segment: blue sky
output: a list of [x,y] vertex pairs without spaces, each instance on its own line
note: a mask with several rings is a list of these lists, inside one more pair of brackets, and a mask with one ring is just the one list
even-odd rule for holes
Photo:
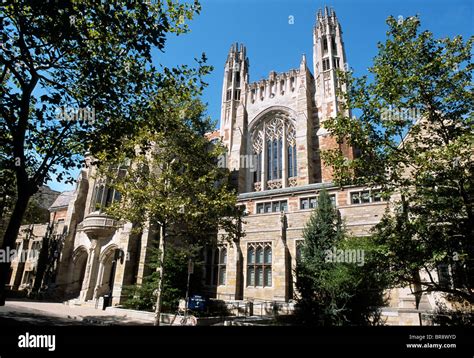
[[[205,79],[209,84],[203,95],[204,102],[208,103],[208,113],[214,120],[219,121],[222,83],[225,60],[231,44],[237,42],[245,44],[250,64],[250,82],[267,77],[270,71],[285,72],[292,68],[298,68],[302,54],[306,54],[309,67],[312,71],[312,31],[317,10],[325,5],[333,7],[342,27],[347,59],[356,76],[365,75],[377,51],[377,43],[385,40],[387,27],[385,21],[389,15],[406,17],[418,14],[421,19],[422,28],[432,31],[436,37],[450,37],[460,34],[466,38],[474,34],[474,17],[472,0],[453,0],[449,1],[433,0],[363,0],[359,1],[339,0],[326,1],[308,0],[201,0],[202,12],[189,23],[191,33],[168,37],[165,53],[155,53],[156,62],[168,66],[183,64],[194,65],[194,57],[199,57],[203,51],[215,70]],[[70,190],[73,186],[52,182],[49,186],[56,190]],[[294,24],[289,23],[290,15],[294,20]]]

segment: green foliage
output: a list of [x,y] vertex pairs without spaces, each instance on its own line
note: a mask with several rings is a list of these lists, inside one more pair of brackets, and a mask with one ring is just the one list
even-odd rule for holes
[[[318,207],[312,214],[303,234],[305,240],[302,249],[302,256],[296,271],[298,294],[298,314],[301,321],[306,324],[327,325],[370,325],[379,323],[379,317],[377,309],[384,304],[383,290],[386,286],[386,276],[382,273],[373,271],[373,264],[370,258],[370,254],[373,249],[369,240],[365,238],[349,238],[344,229],[337,210],[332,206],[329,196],[326,191],[322,191],[319,196]],[[329,255],[334,250],[363,250],[364,260],[361,266],[352,263],[334,262],[336,258],[328,259]]]
[[[53,179],[72,183],[76,179],[70,176],[72,168],[81,168],[82,157],[87,151],[94,155],[106,151],[109,159],[123,151],[122,144],[123,137],[132,137],[142,130],[158,128],[160,124],[147,115],[152,103],[158,108],[165,108],[169,99],[162,96],[169,91],[177,91],[190,98],[203,88],[202,76],[211,70],[204,63],[204,54],[196,70],[185,66],[156,69],[156,58],[151,58],[154,49],[164,52],[167,35],[175,34],[179,35],[188,31],[187,21],[200,12],[200,4],[196,1],[189,3],[172,0],[147,2],[120,0],[101,2],[91,0],[77,1],[25,1],[13,0],[0,4],[0,39],[2,50],[0,55],[0,162],[3,170],[14,172],[16,180],[15,201],[5,234],[2,223],[3,248],[13,246],[29,199],[44,184]],[[7,278],[8,265],[0,264],[0,305],[4,300],[3,287]]]
[[[394,210],[388,212],[376,229],[374,239],[378,246],[378,262],[388,264],[393,275],[393,286],[412,284],[419,293],[435,291],[444,292],[450,298],[474,303],[474,261],[473,223],[474,169],[472,162],[474,105],[474,95],[472,89],[472,52],[473,36],[465,41],[460,35],[452,38],[436,39],[430,31],[421,31],[419,17],[411,17],[400,23],[390,16],[387,21],[389,28],[386,41],[379,44],[379,51],[370,70],[374,80],[369,81],[367,77],[355,78],[349,73],[339,73],[340,80],[347,85],[348,93],[342,94],[346,108],[358,109],[361,113],[358,119],[342,114],[324,124],[340,141],[344,139],[359,149],[360,156],[353,160],[344,160],[341,152],[336,150],[323,153],[323,158],[335,167],[336,180],[339,184],[374,185],[383,187],[385,195],[394,194]],[[441,263],[452,266],[453,285],[443,285],[432,275]],[[427,279],[420,280],[419,270],[426,272]],[[406,115],[391,115],[399,113],[401,108],[407,110]]]
[[[1,102],[0,133],[5,165],[20,174],[22,184],[26,179],[32,188],[21,188],[34,191],[34,186],[40,186],[54,175],[60,180],[68,178],[69,169],[80,166],[80,156],[87,150],[94,152],[106,147],[110,153],[119,149],[122,136],[148,124],[140,114],[142,109],[147,107],[151,96],[160,88],[175,84],[168,81],[171,72],[176,76],[188,70],[184,68],[165,69],[161,74],[152,64],[151,50],[155,48],[164,51],[166,35],[170,33],[184,33],[189,29],[184,21],[200,11],[199,3],[189,4],[171,0],[148,3],[124,1],[103,2],[89,1],[35,2],[12,1],[1,5],[0,12],[2,27],[2,54],[0,58],[1,79],[4,85],[0,94]],[[94,110],[93,119],[65,118],[58,115],[63,108]],[[184,82],[180,90],[187,91]]]
[[[186,293],[187,279],[187,266],[188,260],[191,256],[194,260],[198,259],[192,254],[196,252],[196,248],[190,251],[178,247],[170,246],[165,250],[164,271],[166,274],[164,277],[162,303],[163,311],[172,313],[176,311],[180,299],[184,298]],[[152,272],[151,274],[145,277],[143,283],[139,285],[130,286],[125,289],[125,293],[128,297],[124,303],[124,307],[133,309],[142,310],[153,311],[156,304],[156,292],[159,280],[159,273],[157,270],[160,264],[160,253],[156,248],[152,252],[150,261],[147,265]],[[201,286],[200,270],[198,261],[190,280],[190,294],[198,292]]]
[[[215,245],[218,227],[226,232],[228,240],[235,237],[239,228],[236,222],[236,194],[230,183],[228,169],[218,167],[219,160],[225,150],[221,143],[210,143],[205,134],[216,127],[205,114],[205,107],[195,94],[180,90],[178,86],[173,85],[159,91],[147,114],[149,122],[158,124],[154,127],[146,128],[135,135],[124,138],[122,145],[123,151],[111,158],[106,151],[97,154],[98,176],[121,194],[121,200],[103,209],[109,214],[122,221],[133,223],[136,230],[141,230],[145,227],[155,228],[164,227],[165,235],[165,256],[169,245],[178,247]],[[156,282],[152,275],[140,290],[151,290],[151,285]],[[168,273],[166,264],[163,268],[166,283]],[[175,293],[175,298],[182,292],[178,289]],[[174,287],[170,286],[168,290],[168,295]]]

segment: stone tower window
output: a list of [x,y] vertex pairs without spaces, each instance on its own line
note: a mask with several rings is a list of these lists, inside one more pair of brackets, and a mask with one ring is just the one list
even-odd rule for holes
[[[251,150],[256,159],[256,171],[253,176],[254,182],[254,189],[258,191],[265,187],[269,189],[283,188],[288,178],[297,177],[297,163],[295,133],[295,123],[294,119],[290,118],[287,113],[276,111],[267,114],[251,132]],[[291,186],[295,184],[292,180]]]
[[240,72],[236,72],[235,75],[235,85],[236,87],[240,87]]
[[337,45],[336,47],[335,37],[333,36],[331,36],[331,40],[332,48],[333,55],[337,55]]
[[329,58],[325,58],[324,60],[323,58],[323,71],[326,71],[330,69],[330,62]]

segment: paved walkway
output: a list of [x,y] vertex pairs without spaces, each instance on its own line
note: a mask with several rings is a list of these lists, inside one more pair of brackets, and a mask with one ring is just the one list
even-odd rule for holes
[[7,301],[5,306],[0,306],[0,326],[7,325],[150,325],[150,322],[122,315],[112,314],[109,312],[89,307],[76,306],[72,306],[61,303],[56,303],[29,301]]

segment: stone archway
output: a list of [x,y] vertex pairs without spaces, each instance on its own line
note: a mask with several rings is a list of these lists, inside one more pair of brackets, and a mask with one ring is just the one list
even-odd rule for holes
[[117,261],[116,254],[117,250],[119,250],[116,245],[111,245],[100,255],[99,264],[99,271],[97,279],[97,283],[94,294],[94,298],[98,298],[112,293],[114,278],[115,280],[115,274]]
[[73,297],[79,296],[84,279],[88,258],[88,254],[86,249],[84,246],[80,246],[74,251],[73,256],[73,266],[72,281],[70,285],[70,289],[68,290]]

